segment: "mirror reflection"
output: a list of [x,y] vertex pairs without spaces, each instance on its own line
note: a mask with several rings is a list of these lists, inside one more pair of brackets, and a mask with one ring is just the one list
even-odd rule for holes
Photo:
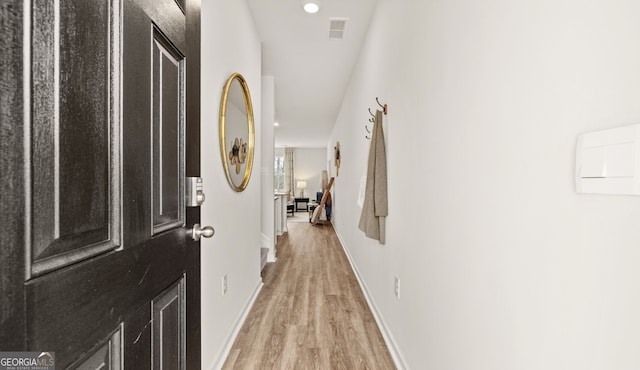
[[228,80],[223,91],[220,115],[220,133],[221,155],[223,159],[226,176],[232,188],[237,191],[243,191],[249,180],[252,166],[254,146],[254,131],[253,114],[250,95],[246,82],[240,74],[233,74]]

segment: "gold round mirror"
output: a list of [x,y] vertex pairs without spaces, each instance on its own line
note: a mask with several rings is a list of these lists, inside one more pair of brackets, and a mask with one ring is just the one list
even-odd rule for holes
[[234,73],[227,80],[222,93],[220,108],[219,129],[221,156],[226,176],[230,185],[235,191],[240,192],[246,188],[251,175],[254,154],[255,138],[254,117],[249,89],[245,79],[240,73]]

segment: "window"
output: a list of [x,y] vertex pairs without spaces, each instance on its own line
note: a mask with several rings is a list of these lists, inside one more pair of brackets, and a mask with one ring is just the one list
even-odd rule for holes
[[274,160],[274,189],[285,189],[285,181],[284,160],[284,156],[276,156]]

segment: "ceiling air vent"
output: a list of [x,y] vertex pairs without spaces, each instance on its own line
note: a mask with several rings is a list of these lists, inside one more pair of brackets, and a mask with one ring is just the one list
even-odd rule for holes
[[330,18],[329,37],[329,38],[336,39],[341,39],[344,37],[344,33],[346,28],[346,24],[348,20],[348,18]]

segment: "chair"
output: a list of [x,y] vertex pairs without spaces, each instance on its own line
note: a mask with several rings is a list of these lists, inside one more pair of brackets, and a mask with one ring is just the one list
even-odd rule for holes
[[[324,205],[327,221],[330,221],[331,215],[331,208],[332,208],[330,199],[330,193],[329,195],[329,202]],[[320,204],[324,193],[322,192],[317,192],[316,194],[317,202]]]
[[287,215],[295,216],[294,215],[294,204],[287,204]]
[[[332,177],[329,182],[326,189],[323,194],[320,202],[313,212],[310,222],[314,225],[317,224],[321,216],[322,210],[326,211],[325,212],[326,220],[330,222],[331,212],[331,204],[332,204],[330,191],[332,186],[334,182],[334,177]],[[318,197],[319,195],[317,192],[316,196]]]
[[[312,222],[312,217],[313,213],[318,206],[321,202],[324,193],[322,192],[316,192],[316,203],[312,205],[309,205],[309,222]],[[330,221],[331,207],[332,206],[324,204],[325,212],[325,213],[327,217],[327,221]]]

